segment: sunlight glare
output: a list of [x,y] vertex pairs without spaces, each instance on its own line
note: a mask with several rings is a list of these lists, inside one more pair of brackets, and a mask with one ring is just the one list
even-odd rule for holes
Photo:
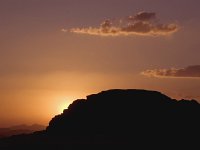
[[57,111],[60,115],[61,112],[62,114],[65,108],[66,110],[68,107],[72,102],[72,100],[66,99],[63,100],[59,102],[61,103],[58,104]]

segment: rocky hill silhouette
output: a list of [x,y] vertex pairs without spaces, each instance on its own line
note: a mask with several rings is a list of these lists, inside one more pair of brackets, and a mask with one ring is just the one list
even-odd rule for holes
[[182,100],[178,101],[156,91],[136,90],[132,89],[124,90],[116,89],[101,92],[97,94],[88,95],[86,99],[80,99],[75,101],[69,105],[68,109],[64,110],[62,114],[55,116],[50,122],[46,130],[34,133],[35,134],[15,136],[11,138],[4,139],[0,141],[0,148],[8,149],[17,148],[38,148],[56,149],[60,148],[73,149],[107,149],[132,147],[133,148],[137,147],[144,148],[185,148],[188,146],[189,150],[194,146],[198,146],[198,137],[200,134],[200,104],[194,100]]

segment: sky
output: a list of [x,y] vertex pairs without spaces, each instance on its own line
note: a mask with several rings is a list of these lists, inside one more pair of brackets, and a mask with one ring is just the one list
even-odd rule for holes
[[0,0],[0,109],[0,127],[24,123],[29,124],[38,123],[47,125],[50,119],[57,114],[61,113],[73,100],[80,98],[84,98],[89,94],[96,93],[103,90],[120,88],[121,89],[140,89],[157,90],[173,98],[180,99],[196,99],[200,101],[200,29],[200,14],[199,12],[200,0],[175,0],[171,1],[161,0],[68,0]]

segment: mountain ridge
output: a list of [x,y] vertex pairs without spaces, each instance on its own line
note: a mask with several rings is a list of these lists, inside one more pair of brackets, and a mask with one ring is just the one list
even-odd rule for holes
[[27,125],[25,124],[19,124],[21,125],[16,125],[8,127],[0,128],[0,138],[14,136],[12,135],[25,134],[29,134],[37,131],[44,130],[46,127],[42,125],[38,124]]

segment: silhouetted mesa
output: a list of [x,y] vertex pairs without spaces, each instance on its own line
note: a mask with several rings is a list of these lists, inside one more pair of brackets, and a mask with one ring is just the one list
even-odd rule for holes
[[61,114],[56,116],[50,121],[49,125],[45,131],[22,137],[16,137],[4,140],[3,145],[7,142],[19,146],[20,140],[22,145],[24,139],[29,145],[37,146],[38,142],[39,143],[46,148],[50,148],[54,147],[79,149],[80,148],[105,149],[109,147],[112,148],[122,146],[140,146],[140,148],[152,148],[158,147],[162,149],[162,147],[157,146],[161,144],[166,148],[185,147],[189,145],[190,149],[198,143],[198,135],[200,135],[200,104],[193,100],[184,100],[178,101],[170,98],[156,91],[136,90],[122,90],[116,89],[112,90],[104,91],[100,93],[87,96],[87,99],[80,99],[75,101]]

